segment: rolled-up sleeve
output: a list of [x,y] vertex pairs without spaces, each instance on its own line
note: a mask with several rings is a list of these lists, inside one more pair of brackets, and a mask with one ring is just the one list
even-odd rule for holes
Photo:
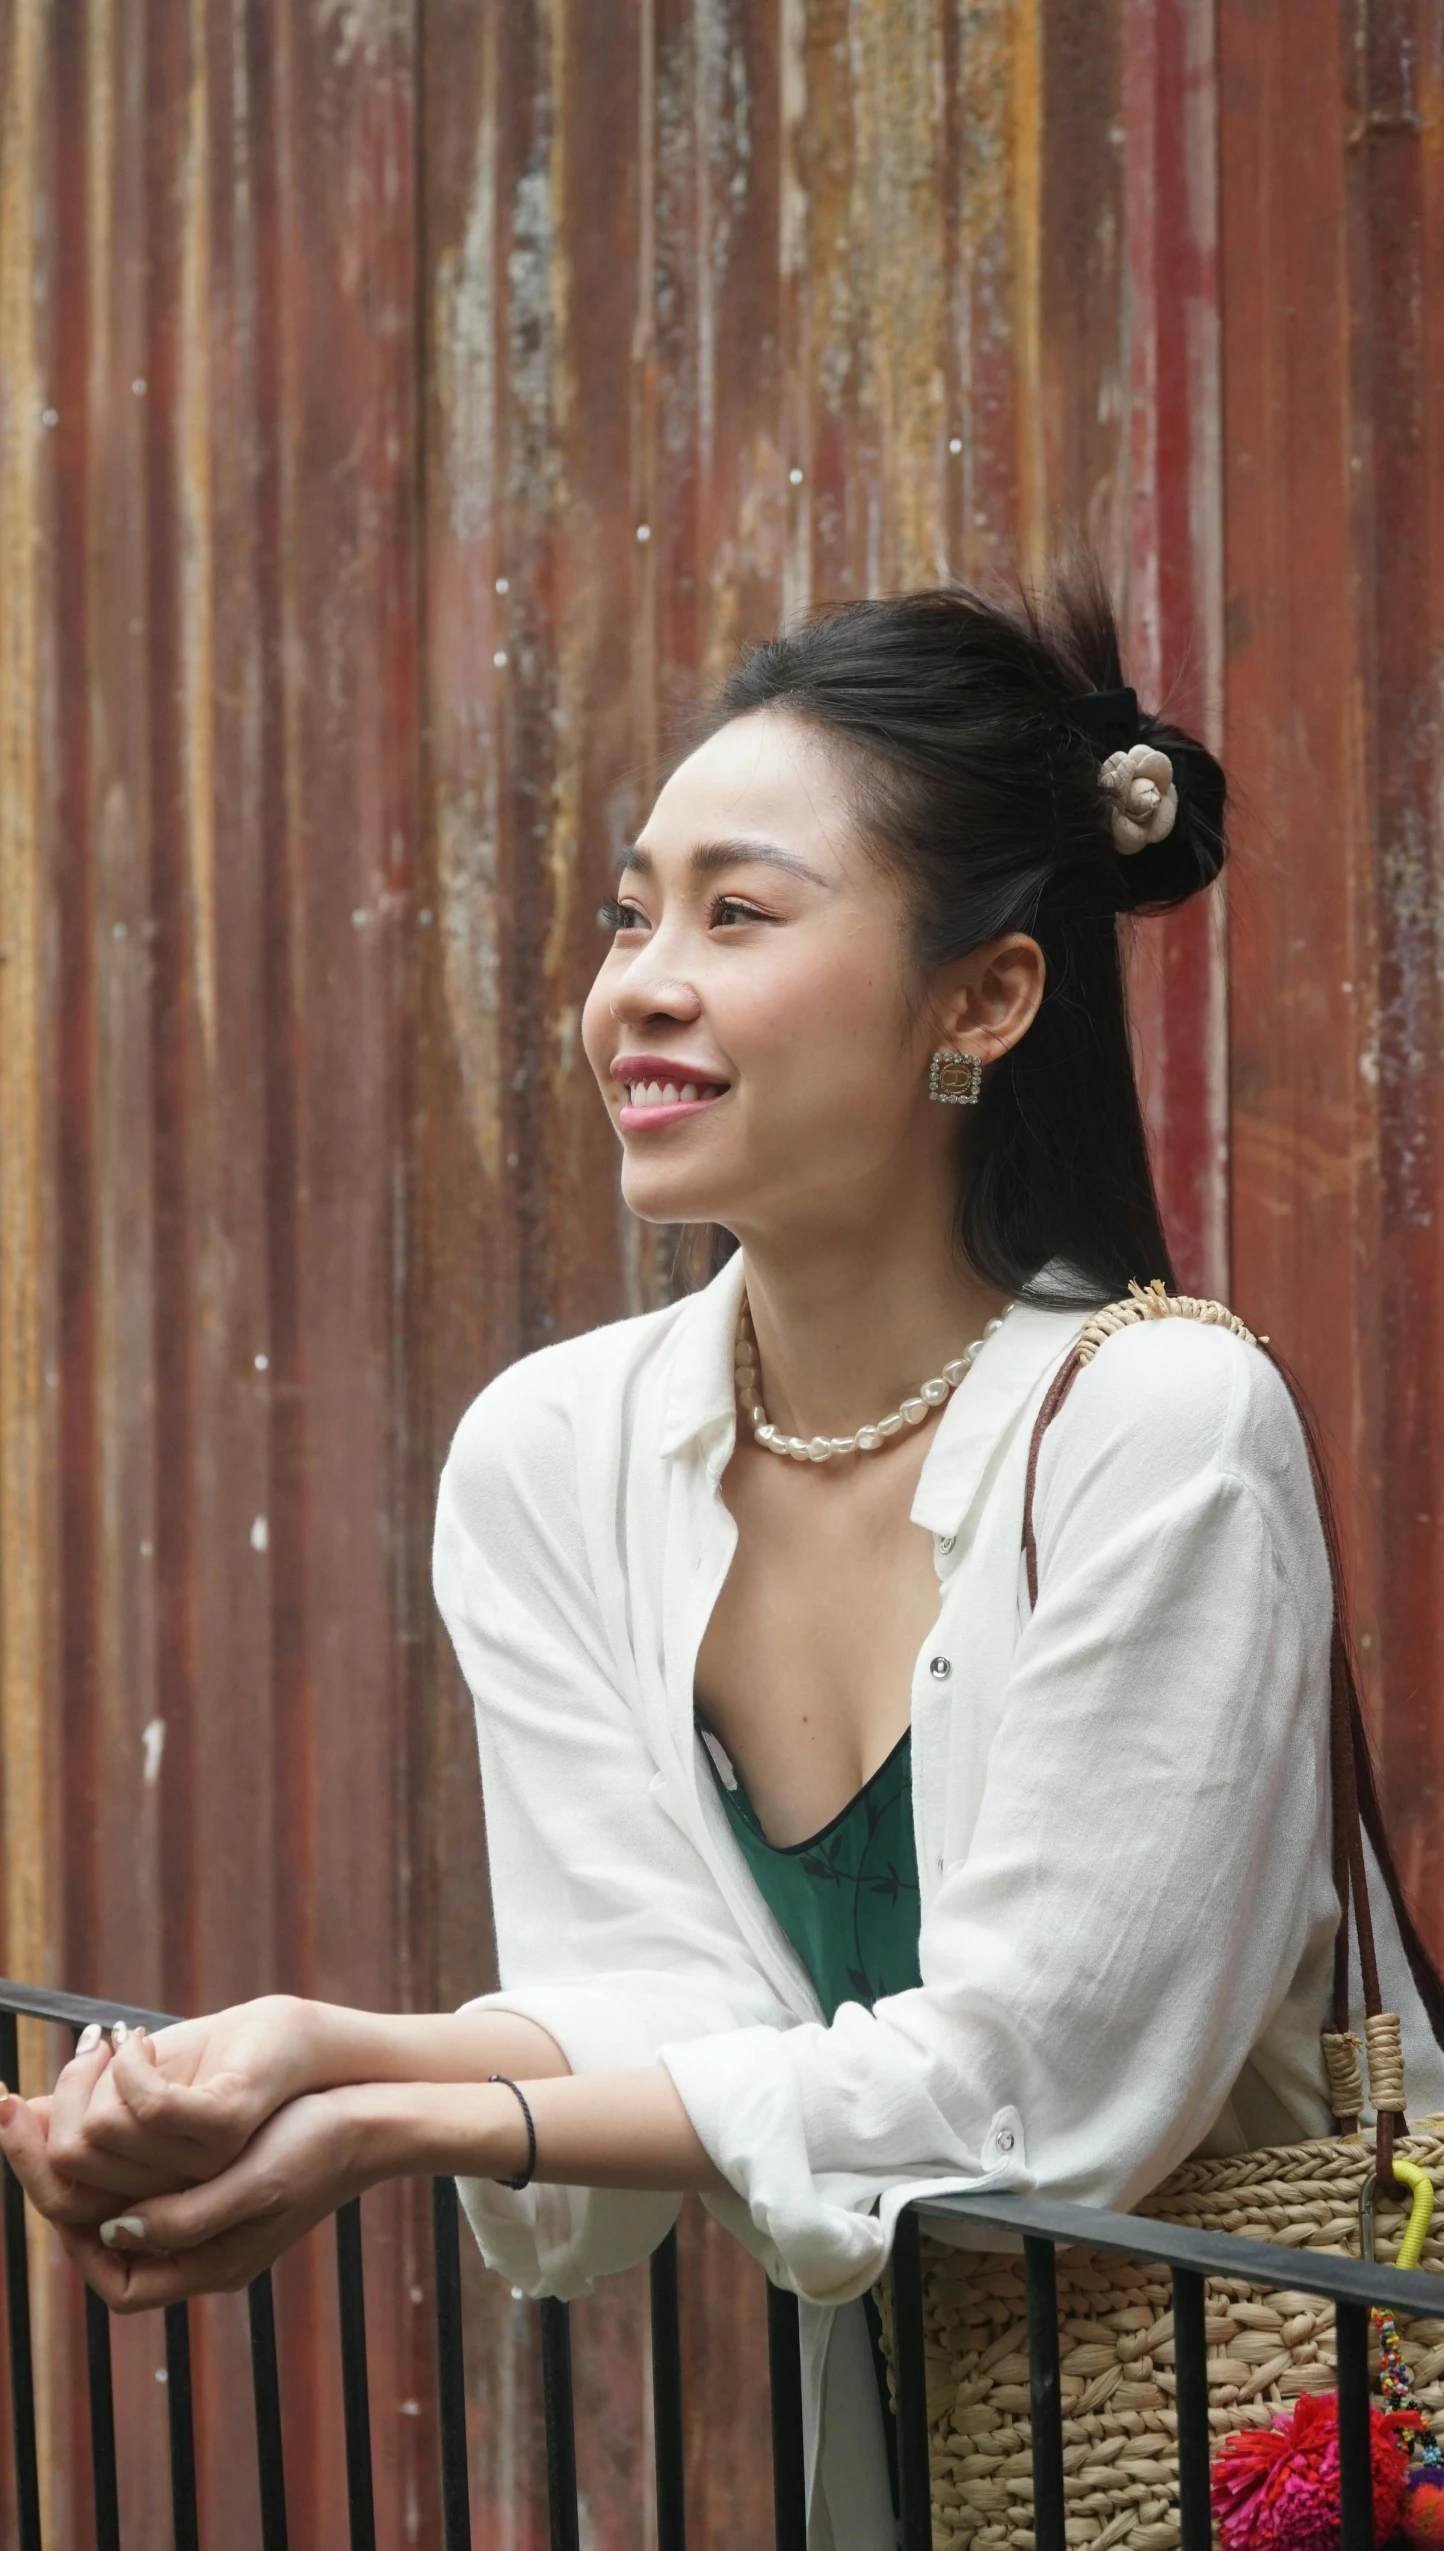
[[[434,1553],[435,1593],[475,1704],[500,1988],[476,2002],[530,2017],[556,2040],[574,2073],[653,2064],[661,2047],[710,2033],[733,2041],[754,2026],[772,2035],[791,2020],[753,1960],[703,1855],[659,1802],[657,1768],[646,1747],[587,1563],[567,1412],[515,1389],[515,1368],[477,1401],[458,1433],[441,1483]],[[597,2277],[631,2265],[655,2247],[676,2214],[677,2197],[538,2185],[516,2193],[470,2180],[460,2190],[486,2261],[527,2293],[581,2294]]]

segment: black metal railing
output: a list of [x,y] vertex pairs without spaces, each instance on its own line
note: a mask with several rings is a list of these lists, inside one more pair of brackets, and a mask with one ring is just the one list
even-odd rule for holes
[[[954,2218],[1022,2240],[1027,2310],[1035,2551],[1066,2551],[1065,2482],[1055,2252],[1059,2244],[1157,2262],[1172,2273],[1181,2551],[1211,2551],[1205,2279],[1215,2277],[1332,2300],[1337,2338],[1341,2551],[1371,2551],[1373,2539],[1369,2419],[1369,2307],[1437,2316],[1441,2289],[1436,2275],[1200,2231],[1064,2202],[996,2195],[931,2201],[901,2214],[893,2247],[892,2290],[903,2551],[932,2551],[921,2226]],[[471,2551],[459,2209],[453,2182],[432,2182],[439,2479],[444,2551]],[[334,2217],[349,2551],[376,2551],[360,2202],[349,2203]],[[650,2280],[657,2551],[686,2551],[684,2433],[676,2234],[653,2255]],[[43,2551],[23,2194],[7,2164],[3,2174],[3,2222],[17,2551]],[[767,2288],[776,2551],[805,2551],[806,2517],[799,2318],[794,2298]],[[551,2551],[578,2551],[579,2526],[569,2307],[554,2300],[537,2306]],[[288,2551],[282,2408],[270,2274],[248,2289],[261,2551]],[[108,2311],[87,2290],[85,2325],[96,2551],[121,2551]],[[164,2312],[174,2551],[200,2551],[187,2306]],[[0,1982],[0,2079],[18,2083],[17,2017],[41,2018],[77,2034],[89,2020],[165,2025],[163,2014]]]

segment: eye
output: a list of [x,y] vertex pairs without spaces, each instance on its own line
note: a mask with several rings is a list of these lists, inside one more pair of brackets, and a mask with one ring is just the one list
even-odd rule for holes
[[613,934],[647,927],[646,916],[638,905],[626,898],[615,897],[609,899],[599,907],[596,918],[600,929]]
[[714,902],[710,916],[713,926],[734,926],[742,924],[763,922],[768,917],[757,908],[739,897],[721,894]]

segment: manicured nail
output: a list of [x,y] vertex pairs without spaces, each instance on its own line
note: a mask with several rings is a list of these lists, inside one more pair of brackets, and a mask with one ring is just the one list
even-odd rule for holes
[[75,2050],[77,2057],[87,2056],[95,2051],[101,2042],[102,2034],[100,2024],[91,2021],[83,2030],[77,2042]]
[[144,2220],[137,2215],[132,2214],[106,2220],[100,2226],[100,2236],[103,2244],[109,2248],[117,2247],[125,2238],[145,2242],[147,2235]]
[[130,2033],[126,2023],[118,2021],[112,2025],[111,2034],[111,2041],[113,2049],[117,2051],[124,2045]]

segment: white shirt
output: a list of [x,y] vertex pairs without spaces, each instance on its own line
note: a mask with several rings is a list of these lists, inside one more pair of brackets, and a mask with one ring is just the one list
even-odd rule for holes
[[[912,1788],[921,1900],[920,1987],[823,2020],[807,1975],[761,1898],[731,1833],[693,1727],[695,1659],[737,1538],[718,1486],[735,1441],[732,1349],[743,1271],[734,1257],[704,1294],[534,1354],[493,1381],[461,1423],[440,1485],[435,1590],[476,1705],[501,1989],[484,1999],[548,2029],[576,2073],[662,2061],[732,2195],[706,2201],[779,2280],[803,2297],[814,2551],[871,2551],[893,2536],[860,2313],[835,2311],[878,2277],[899,2205],[924,2192],[1012,2188],[1128,2207],[1200,2145],[1223,2151],[1329,2131],[1319,2048],[1336,1915],[1328,1831],[1328,1569],[1298,1418],[1269,1360],[1225,1331],[1178,1319],[1128,1328],[1098,1352],[1045,1438],[1034,1501],[1041,1591],[1030,1616],[1021,1547],[1025,1465],[1035,1415],[1082,1316],[1018,1305],[940,1416],[911,1510],[933,1540],[940,1611],[912,1675]],[[649,2253],[676,2214],[675,2197],[468,2181],[461,2192],[487,2262],[528,2292],[573,2295]],[[1385,2004],[1403,2010],[1411,2105],[1444,2109],[1444,2074],[1376,1879]]]

